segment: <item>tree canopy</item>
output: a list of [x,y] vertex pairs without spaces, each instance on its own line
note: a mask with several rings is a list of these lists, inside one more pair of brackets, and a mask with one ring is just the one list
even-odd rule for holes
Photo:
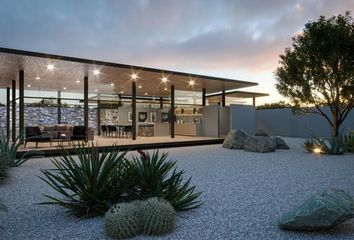
[[[283,54],[280,55],[280,65],[275,72],[275,76],[277,81],[276,86],[279,93],[289,99],[294,108],[305,112],[318,114],[324,117],[331,125],[334,137],[338,135],[340,126],[354,106],[354,22],[349,11],[343,15],[333,16],[329,18],[322,16],[316,21],[307,23],[302,33],[292,38],[293,43],[291,48],[286,48]],[[331,114],[327,114],[323,109],[322,106],[328,106]]]

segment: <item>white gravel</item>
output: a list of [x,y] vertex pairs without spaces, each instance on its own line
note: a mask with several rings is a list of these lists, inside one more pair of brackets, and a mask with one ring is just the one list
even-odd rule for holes
[[[291,150],[279,150],[273,153],[251,153],[240,150],[227,150],[218,145],[197,146],[164,150],[170,152],[170,157],[178,161],[178,167],[186,170],[188,175],[193,176],[193,183],[197,185],[199,190],[203,191],[202,199],[205,203],[199,209],[179,215],[176,230],[171,234],[161,238],[166,239],[320,239],[354,239],[354,220],[349,221],[334,230],[320,233],[288,232],[278,229],[277,221],[281,214],[302,202],[310,196],[318,191],[332,187],[341,188],[354,195],[354,154],[348,154],[337,156],[314,155],[307,153],[300,146],[304,139],[286,138],[287,143],[291,146]],[[91,219],[78,220],[68,215],[64,209],[58,206],[37,205],[46,199],[41,194],[53,194],[52,190],[37,177],[40,173],[40,168],[48,168],[52,167],[48,159],[36,159],[28,162],[18,168],[12,169],[9,180],[0,186],[0,197],[10,210],[6,213],[0,212],[0,223],[2,227],[0,239],[106,239],[103,230],[103,218],[99,217]],[[141,236],[136,239],[148,239],[148,237]]]

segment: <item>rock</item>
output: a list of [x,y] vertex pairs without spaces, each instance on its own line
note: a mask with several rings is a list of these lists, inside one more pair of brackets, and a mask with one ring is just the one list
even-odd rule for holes
[[276,149],[290,149],[290,148],[283,139],[277,136],[276,137],[272,137],[272,139],[276,144]]
[[263,153],[268,152],[274,152],[276,149],[276,145],[274,141],[271,138],[262,136],[249,136],[245,139],[244,144],[244,149],[245,151],[254,152],[259,152]]
[[264,130],[260,129],[256,131],[255,136],[261,136],[268,137],[269,136]]
[[283,229],[294,230],[304,230],[308,231],[325,230],[332,228],[344,222],[349,219],[354,217],[354,205],[353,198],[349,194],[342,190],[334,189],[329,189],[331,190],[324,191],[313,196],[299,207],[295,208],[281,217],[279,223],[279,227]]
[[225,138],[223,143],[223,147],[225,148],[234,149],[243,149],[244,147],[244,141],[248,135],[243,131],[241,130],[232,129],[234,130],[230,130],[228,134]]

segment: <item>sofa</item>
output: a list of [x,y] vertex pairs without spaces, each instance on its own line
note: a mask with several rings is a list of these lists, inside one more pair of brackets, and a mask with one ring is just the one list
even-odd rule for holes
[[44,133],[52,137],[52,139],[58,139],[65,134],[69,139],[72,135],[73,130],[73,126],[68,124],[58,124],[56,125],[51,125],[43,126],[42,133]]
[[[74,126],[69,124],[59,124],[55,125],[48,125],[43,127],[42,133],[44,133],[52,137],[53,140],[59,139],[63,137],[66,138],[71,139],[73,136]],[[94,132],[90,127],[86,132],[86,141],[90,141],[94,140]],[[76,126],[76,128],[80,127],[81,126]]]

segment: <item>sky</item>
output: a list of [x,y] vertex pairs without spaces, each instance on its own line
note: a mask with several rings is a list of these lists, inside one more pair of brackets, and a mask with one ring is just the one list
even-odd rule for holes
[[285,48],[291,46],[291,38],[300,33],[307,21],[316,21],[320,15],[329,16],[343,14],[348,10],[354,12],[354,0],[222,0],[56,0],[1,0],[0,11],[0,46],[4,47],[100,60],[208,75],[258,82],[259,86],[243,89],[243,90],[270,93],[269,97],[259,98],[259,104],[279,101],[283,99],[277,92],[275,88],[276,81],[273,73],[279,63],[279,56]]

